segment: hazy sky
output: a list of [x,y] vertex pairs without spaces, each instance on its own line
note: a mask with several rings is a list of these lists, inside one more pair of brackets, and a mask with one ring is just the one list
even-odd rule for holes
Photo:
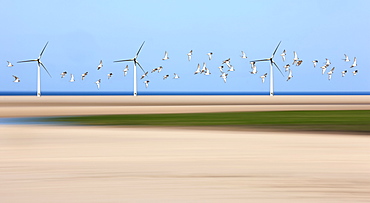
[[[146,41],[138,59],[145,70],[149,71],[157,66],[164,66],[162,72],[149,74],[146,80],[150,80],[150,86],[146,90],[143,80],[138,80],[138,91],[196,91],[269,91],[269,78],[262,84],[260,76],[269,71],[269,62],[256,64],[258,72],[255,76],[249,73],[251,60],[270,57],[277,44],[282,41],[275,60],[284,73],[284,78],[275,70],[275,91],[370,91],[370,83],[367,79],[370,75],[369,38],[370,1],[319,0],[301,1],[292,0],[226,1],[194,0],[180,1],[159,0],[155,1],[136,0],[132,1],[46,1],[42,0],[24,1],[2,1],[0,16],[2,31],[0,35],[0,91],[36,91],[36,81],[37,67],[36,63],[16,63],[17,61],[37,58],[45,43],[49,41],[42,60],[53,77],[51,79],[42,69],[42,91],[97,91],[95,80],[102,79],[100,91],[133,91],[133,63],[113,63],[114,60],[133,58],[142,42]],[[227,83],[223,82],[217,67],[227,58],[231,58],[231,63],[235,68],[236,72],[229,72]],[[298,57],[304,61],[300,67],[293,66],[293,79],[286,81],[288,74],[283,71],[283,66],[293,61],[293,51],[297,51]],[[330,82],[327,74],[322,75],[320,67],[324,64],[326,57],[332,61],[330,68],[337,67]],[[206,62],[212,74],[208,76],[194,74],[198,63]],[[69,76],[61,80],[60,73],[64,71],[75,74],[76,80],[73,84],[69,82]],[[285,48],[287,52],[287,61],[283,62],[280,55]],[[122,71],[127,64],[131,69],[125,78]],[[170,59],[162,62],[164,51],[168,51]],[[193,49],[193,57],[191,61],[187,61],[187,53]],[[21,78],[21,83],[13,83],[13,74]],[[357,57],[358,66],[350,69],[354,57]],[[243,60],[240,56],[243,49],[249,58]],[[81,73],[90,72],[85,80],[81,81]],[[214,52],[212,61],[208,60],[207,52]],[[350,57],[350,62],[343,62],[344,53]],[[341,77],[341,71],[347,69],[349,73],[345,77]],[[98,71],[97,66],[102,59],[104,67]],[[319,60],[318,66],[314,68],[311,60]],[[360,72],[354,77],[351,72],[356,68]],[[15,65],[11,68],[7,68],[7,60]],[[172,79],[174,73],[178,73],[180,79]],[[166,74],[171,75],[168,80],[161,79]],[[113,72],[113,76],[109,81],[106,75]],[[138,68],[138,78],[143,73]]]

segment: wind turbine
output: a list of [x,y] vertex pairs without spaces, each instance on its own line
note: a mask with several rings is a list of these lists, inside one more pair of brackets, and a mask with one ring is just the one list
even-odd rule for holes
[[119,60],[113,62],[120,62],[133,61],[134,65],[134,96],[137,96],[137,82],[136,71],[137,73],[136,68],[136,64],[141,68],[144,73],[146,72],[144,70],[138,61],[137,58],[145,42],[145,40],[140,47],[134,58],[131,59]]
[[275,66],[280,72],[283,76],[284,76],[280,69],[274,61],[273,59],[275,55],[275,54],[279,47],[281,43],[281,41],[280,41],[274,51],[271,57],[269,58],[257,60],[256,60],[250,62],[256,62],[269,61],[270,63],[270,96],[273,96],[274,94],[273,71],[273,66]]
[[41,58],[44,52],[46,47],[48,44],[48,42],[47,42],[41,52],[38,58],[36,59],[22,61],[18,61],[17,63],[32,62],[36,61],[37,63],[38,70],[37,73],[37,97],[41,97],[41,73],[40,66],[42,66],[49,75],[51,77],[50,73],[48,71],[44,65],[41,61]]

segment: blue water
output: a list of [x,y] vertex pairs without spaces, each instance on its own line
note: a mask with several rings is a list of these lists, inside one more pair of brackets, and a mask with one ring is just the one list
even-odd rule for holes
[[[269,92],[236,92],[231,91],[227,92],[187,92],[185,91],[179,92],[161,91],[163,92],[155,91],[143,91],[138,93],[138,95],[148,95],[152,96],[161,95],[182,95],[186,96],[197,95],[269,95]],[[114,91],[116,92],[110,91],[105,91],[83,92],[76,92],[78,91],[70,92],[50,92],[44,91],[46,92],[42,92],[42,95],[47,96],[116,96],[133,95],[133,92],[129,91],[122,92]],[[323,92],[316,91],[298,92],[282,92],[276,91],[274,95],[370,95],[370,91],[347,91],[327,92],[323,91]],[[25,92],[18,91],[16,92],[7,92],[3,91],[5,92],[0,92],[0,96],[35,96],[36,92],[29,91]]]

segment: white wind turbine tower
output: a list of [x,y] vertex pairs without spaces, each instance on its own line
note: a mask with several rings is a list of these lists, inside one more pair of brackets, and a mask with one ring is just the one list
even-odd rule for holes
[[145,42],[145,40],[140,47],[137,53],[134,58],[131,59],[119,60],[113,62],[120,62],[133,61],[134,63],[134,96],[137,96],[137,78],[136,76],[137,72],[136,68],[136,64],[139,65],[139,66],[145,74],[145,71],[144,70],[138,61],[137,62],[137,58]]
[[275,54],[278,49],[280,45],[281,42],[281,40],[275,49],[271,57],[269,58],[257,60],[252,61],[255,62],[269,61],[270,63],[270,96],[273,96],[274,94],[274,89],[273,72],[273,65],[278,69],[283,76],[284,76],[280,69],[274,61],[273,59]]
[[37,97],[41,97],[41,73],[40,66],[42,66],[49,75],[51,77],[50,73],[48,71],[44,65],[40,60],[44,52],[47,45],[48,45],[48,41],[42,50],[38,58],[36,59],[22,61],[18,61],[17,63],[32,62],[37,62],[37,68],[38,66],[37,73]]

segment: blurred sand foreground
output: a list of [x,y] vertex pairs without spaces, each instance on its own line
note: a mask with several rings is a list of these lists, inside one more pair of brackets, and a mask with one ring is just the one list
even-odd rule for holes
[[[156,128],[152,127],[132,128],[81,126],[2,125],[0,125],[0,202],[44,203],[55,202],[59,203],[130,202],[324,202],[370,202],[370,136],[303,133],[291,132],[258,132],[222,131],[209,129],[169,128]],[[223,98],[213,97],[176,97],[172,98],[128,97],[89,97],[93,100],[84,101],[86,97],[80,98],[56,97],[0,97],[0,107],[1,117],[58,115],[83,115],[96,113],[95,109],[101,107],[99,114],[116,113],[133,113],[193,111],[248,110],[321,109],[370,109],[369,96],[352,97],[273,97],[246,97]]]

